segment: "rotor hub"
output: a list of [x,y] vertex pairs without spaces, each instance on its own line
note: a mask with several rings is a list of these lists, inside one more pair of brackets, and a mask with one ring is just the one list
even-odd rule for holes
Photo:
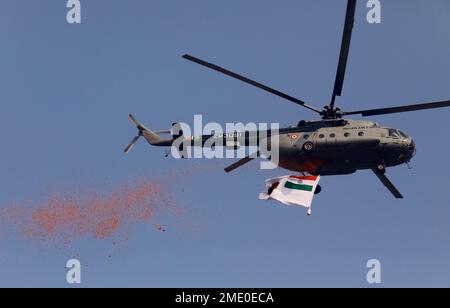
[[343,113],[341,109],[339,107],[333,108],[326,104],[320,114],[322,118],[322,119],[326,120],[331,119],[340,119],[343,117]]

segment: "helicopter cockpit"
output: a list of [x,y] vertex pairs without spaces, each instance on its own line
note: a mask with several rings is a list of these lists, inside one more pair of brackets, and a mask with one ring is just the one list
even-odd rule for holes
[[390,137],[396,139],[410,139],[410,137],[406,134],[400,130],[396,129],[388,129]]
[[416,155],[416,146],[414,140],[409,136],[402,131],[397,129],[388,129],[389,133],[389,137],[394,139],[398,139],[405,143],[407,146],[407,156],[409,160]]

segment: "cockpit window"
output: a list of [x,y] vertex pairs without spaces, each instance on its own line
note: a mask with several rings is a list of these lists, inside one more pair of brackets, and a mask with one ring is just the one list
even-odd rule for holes
[[394,129],[389,129],[389,136],[393,138],[400,138],[400,135],[398,131]]
[[402,137],[407,139],[408,137],[405,133],[400,130],[398,130],[399,133]]
[[407,135],[403,132],[399,130],[395,129],[389,129],[389,136],[393,138],[405,138],[405,139],[409,138],[408,135]]

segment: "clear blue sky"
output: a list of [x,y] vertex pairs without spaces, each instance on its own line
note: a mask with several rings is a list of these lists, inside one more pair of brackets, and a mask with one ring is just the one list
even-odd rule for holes
[[[189,169],[193,162],[164,159],[162,151],[140,143],[129,157],[124,156],[122,150],[136,132],[127,119],[127,113],[133,112],[149,127],[162,130],[175,121],[192,122],[193,114],[202,113],[206,121],[229,122],[279,122],[285,126],[315,115],[288,102],[182,60],[181,55],[190,53],[242,73],[320,107],[329,101],[335,76],[345,11],[346,1],[253,0],[201,1],[163,0],[105,1],[82,1],[82,25],[66,24],[66,1],[1,0],[0,5],[0,137],[2,149],[0,163],[0,207],[52,189],[119,186],[140,177],[159,178],[169,170]],[[266,178],[287,174],[284,170],[262,171],[254,164],[227,176],[222,169],[229,161],[203,161],[194,163],[209,170],[193,177],[189,190],[178,195],[193,221],[202,227],[199,236],[175,229],[163,234],[146,225],[134,225],[128,242],[108,260],[108,242],[85,240],[73,248],[88,267],[83,269],[83,286],[216,287],[255,287],[366,286],[366,261],[375,257],[382,262],[383,286],[450,286],[450,190],[447,134],[450,130],[450,109],[375,117],[382,125],[400,128],[414,137],[419,149],[411,171],[404,165],[388,172],[407,199],[396,201],[370,172],[360,172],[353,176],[327,177],[322,180],[323,192],[316,198],[314,215],[309,219],[302,208],[287,208],[259,201],[257,197]],[[365,20],[365,1],[360,0],[343,94],[337,103],[350,110],[450,99],[450,2],[445,0],[383,1],[382,25],[368,25]],[[67,251],[12,238],[0,241],[0,286],[66,286],[64,266],[68,258]]]

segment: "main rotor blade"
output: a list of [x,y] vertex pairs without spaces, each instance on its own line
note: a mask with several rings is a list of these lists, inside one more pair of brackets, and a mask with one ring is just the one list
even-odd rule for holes
[[255,159],[255,155],[257,157],[259,157],[259,152],[257,152],[256,155],[254,154],[246,157],[236,162],[224,169],[227,173],[231,172],[240,167],[250,162]]
[[339,60],[335,82],[332,99],[330,105],[331,109],[333,109],[335,104],[336,96],[341,96],[345,76],[348,57],[349,53],[352,34],[354,23],[354,19],[356,8],[356,0],[348,0],[346,15],[344,30],[343,35]]
[[321,111],[313,107],[309,106],[304,102],[298,99],[286,94],[274,89],[252,80],[248,78],[211,63],[209,63],[198,58],[188,55],[184,55],[183,58],[206,67],[224,74],[228,76],[239,80],[256,87],[266,91],[275,95],[302,106],[308,109],[320,114]]
[[391,193],[393,194],[395,198],[399,199],[403,199],[403,197],[402,195],[394,185],[387,177],[386,175],[378,173],[376,170],[372,170],[375,174]]
[[439,108],[450,107],[450,101],[442,101],[440,102],[425,103],[421,104],[409,105],[395,107],[365,110],[349,112],[344,112],[344,115],[353,115],[360,114],[364,117],[371,116],[389,114],[407,112],[414,111]]

